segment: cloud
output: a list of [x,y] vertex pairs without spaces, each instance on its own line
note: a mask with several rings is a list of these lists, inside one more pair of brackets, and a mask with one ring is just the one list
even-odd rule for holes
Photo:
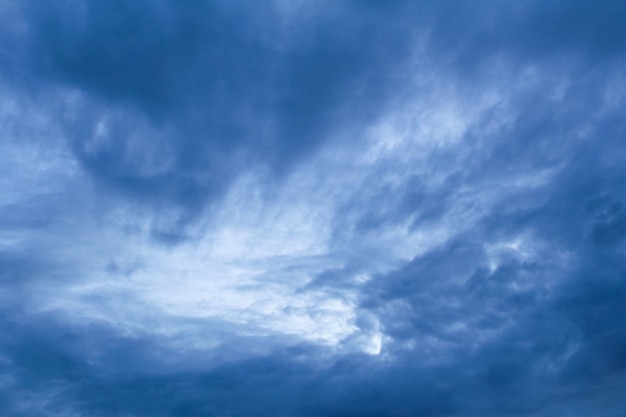
[[586,2],[452,4],[448,2],[273,2],[251,5],[220,1],[103,3],[75,1],[57,4],[34,2],[1,5],[0,54],[0,301],[0,411],[6,416],[264,416],[398,416],[415,415],[478,416],[617,415],[625,411],[626,333],[624,318],[626,229],[625,125],[624,34],[619,20],[624,8],[618,1],[594,6]]
[[406,44],[403,35],[369,13],[355,14],[344,7],[323,6],[314,21],[293,12],[289,17],[275,4],[245,8],[233,5],[195,1],[183,7],[170,2],[102,5],[83,2],[68,2],[61,7],[26,2],[17,13],[26,27],[18,40],[22,50],[9,55],[8,62],[20,74],[12,76],[49,90],[62,88],[62,95],[78,96],[57,115],[62,121],[72,152],[84,171],[96,181],[131,198],[153,205],[173,205],[192,217],[221,195],[240,172],[255,167],[268,170],[275,176],[290,170],[295,162],[319,147],[334,130],[354,129],[380,106],[396,81],[396,66],[402,66]]

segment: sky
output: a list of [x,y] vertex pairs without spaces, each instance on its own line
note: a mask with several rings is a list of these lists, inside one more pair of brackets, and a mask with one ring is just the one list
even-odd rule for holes
[[0,415],[8,417],[444,417],[617,417],[626,415],[626,49],[626,1],[538,0],[405,1],[401,0],[105,0],[0,0]]

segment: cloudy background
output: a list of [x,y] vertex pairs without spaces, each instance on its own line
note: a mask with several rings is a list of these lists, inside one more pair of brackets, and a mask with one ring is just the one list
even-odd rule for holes
[[0,414],[7,417],[274,416],[488,416],[623,416],[626,412],[626,129],[626,1],[332,1],[0,0]]

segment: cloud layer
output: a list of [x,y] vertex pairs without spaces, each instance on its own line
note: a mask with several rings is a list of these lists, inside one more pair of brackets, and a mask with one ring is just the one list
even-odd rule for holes
[[617,416],[625,413],[626,363],[626,114],[624,2],[477,2],[272,1],[252,5],[221,1],[176,1],[94,2],[75,0],[52,4],[33,1],[0,4],[0,364],[0,412],[8,417],[65,416]]

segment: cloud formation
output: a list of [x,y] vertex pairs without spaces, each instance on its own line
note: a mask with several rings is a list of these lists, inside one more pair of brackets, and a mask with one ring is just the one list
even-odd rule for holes
[[437,2],[338,2],[270,1],[253,5],[221,1],[94,2],[75,0],[55,4],[30,1],[0,4],[0,300],[0,411],[7,416],[409,416],[617,416],[625,413],[626,361],[626,151],[624,2]]

